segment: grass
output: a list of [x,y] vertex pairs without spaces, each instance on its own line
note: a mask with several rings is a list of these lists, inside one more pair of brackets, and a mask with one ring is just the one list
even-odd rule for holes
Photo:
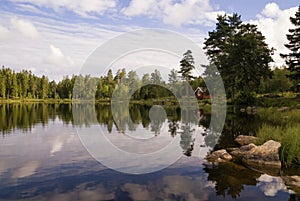
[[281,110],[281,108],[263,108],[259,109],[259,114],[260,118],[265,123],[269,125],[285,127],[291,125],[299,124],[300,122],[300,109],[296,108],[287,108],[283,110]]
[[282,163],[286,166],[290,166],[293,164],[300,164],[300,110],[296,109],[288,110],[281,112],[274,108],[267,108],[260,111],[260,116],[264,123],[257,133],[257,136],[260,140],[260,144],[261,144],[269,140],[274,140],[280,142],[281,146],[280,155]]
[[266,97],[260,96],[256,98],[256,106],[265,107],[281,107],[290,106],[288,107],[295,106],[299,106],[300,98],[299,94],[291,93],[285,93],[284,96],[280,96],[275,98],[273,97]]

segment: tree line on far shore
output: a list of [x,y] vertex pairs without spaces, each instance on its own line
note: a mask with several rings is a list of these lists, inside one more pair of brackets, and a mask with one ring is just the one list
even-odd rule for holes
[[[94,95],[96,99],[107,99],[111,98],[114,91],[120,84],[122,81],[123,93],[133,93],[133,99],[138,100],[145,100],[153,98],[160,98],[172,96],[172,91],[177,97],[181,97],[185,95],[185,89],[179,75],[178,71],[174,69],[169,72],[168,81],[164,81],[158,69],[151,73],[145,73],[140,79],[134,70],[127,72],[124,68],[119,70],[114,74],[112,70],[108,70],[107,75],[97,78],[86,75],[85,76],[81,75],[65,76],[61,81],[57,82],[53,80],[51,81],[44,75],[40,77],[35,75],[31,71],[23,70],[17,73],[9,68],[2,67],[0,70],[0,99],[62,99],[81,98],[79,97],[73,97],[73,89],[75,85],[81,83],[81,86],[76,86],[77,89],[86,90],[87,85],[92,83],[97,87]],[[290,91],[295,91],[296,82],[286,76],[290,74],[286,67],[277,68],[272,71],[272,78],[262,79],[259,88],[258,93],[276,93]],[[205,77],[198,76],[190,80],[189,83],[194,91],[198,86],[205,88]],[[138,89],[135,93],[131,92],[134,89]],[[122,96],[122,92],[121,90],[120,96]],[[146,82],[150,85],[145,85]],[[141,87],[142,84],[146,86]]]
[[[51,82],[45,75],[41,76],[36,76],[31,71],[23,70],[19,72],[16,72],[9,68],[3,66],[0,70],[0,99],[64,99],[79,98],[80,91],[84,91],[84,93],[89,90],[89,86],[97,86],[92,95],[97,99],[110,99],[114,91],[117,90],[118,86],[122,85],[122,91],[125,93],[133,93],[133,99],[137,100],[144,99],[159,98],[172,96],[172,92],[166,88],[168,87],[175,88],[178,94],[173,94],[176,95],[184,94],[185,92],[179,78],[178,72],[175,69],[170,72],[168,81],[164,81],[158,69],[151,73],[145,73],[140,80],[136,71],[131,70],[126,72],[125,68],[119,70],[114,74],[110,68],[105,76],[97,77],[93,77],[89,75],[79,75],[65,76],[61,81],[57,82],[53,80]],[[201,77],[198,77],[190,81],[191,87],[194,89],[200,86],[204,87],[205,83]],[[73,90],[78,91],[77,97],[73,97]],[[134,94],[132,91],[133,89],[138,89]],[[142,83],[146,86],[141,87]],[[148,82],[148,86],[144,84]]]

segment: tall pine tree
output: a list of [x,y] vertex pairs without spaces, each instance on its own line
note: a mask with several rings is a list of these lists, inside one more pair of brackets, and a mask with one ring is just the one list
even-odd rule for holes
[[295,80],[299,80],[300,78],[300,5],[295,15],[295,17],[290,17],[290,19],[291,23],[295,26],[293,29],[289,29],[289,34],[286,35],[289,42],[288,44],[285,44],[285,48],[286,46],[291,52],[287,54],[280,54],[282,58],[284,58],[290,72],[291,72],[289,76],[293,79]]
[[191,75],[191,71],[195,68],[194,65],[194,59],[192,55],[192,51],[190,50],[186,50],[188,51],[183,54],[183,58],[180,62],[180,71],[177,73],[181,73],[183,79],[188,82],[193,78],[195,78]]

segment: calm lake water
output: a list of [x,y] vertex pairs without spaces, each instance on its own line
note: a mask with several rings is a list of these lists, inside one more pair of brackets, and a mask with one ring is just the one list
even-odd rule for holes
[[[73,118],[72,104],[1,104],[0,109],[0,130],[2,134],[0,142],[0,200],[85,200],[184,200],[299,200],[297,194],[288,186],[284,182],[281,176],[272,176],[256,172],[234,163],[214,164],[207,163],[203,158],[208,151],[217,143],[216,148],[235,146],[233,140],[235,136],[255,131],[262,121],[254,115],[246,115],[238,117],[228,114],[222,134],[217,133],[213,134],[209,128],[211,117],[210,115],[199,116],[197,112],[188,117],[189,121],[183,120],[183,112],[175,107],[165,107],[163,112],[151,119],[152,106],[138,105],[130,105],[129,111],[120,111],[117,121],[112,116],[110,105],[97,105],[93,107],[97,121],[92,123],[88,118]],[[159,150],[171,142],[177,135],[181,156],[175,163],[159,171],[145,174],[127,174],[106,167],[92,157],[81,141],[79,134],[81,130],[91,127],[96,124],[100,130],[114,145],[127,152],[141,154]],[[139,138],[134,145],[127,143],[128,138],[135,138]],[[216,136],[220,138],[216,143]],[[155,109],[162,110],[161,106]],[[150,139],[152,143],[147,143]]]

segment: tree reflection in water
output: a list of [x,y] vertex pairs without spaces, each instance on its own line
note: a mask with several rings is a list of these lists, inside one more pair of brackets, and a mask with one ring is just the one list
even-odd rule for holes
[[216,195],[225,197],[229,194],[232,198],[236,198],[239,197],[244,188],[244,185],[249,185],[256,186],[257,182],[257,178],[261,177],[261,173],[256,172],[249,169],[243,166],[230,162],[226,163],[222,163],[216,164],[210,163],[204,164],[205,168],[204,169],[207,174],[208,172],[208,180],[211,181],[215,182],[215,187],[216,191]]

